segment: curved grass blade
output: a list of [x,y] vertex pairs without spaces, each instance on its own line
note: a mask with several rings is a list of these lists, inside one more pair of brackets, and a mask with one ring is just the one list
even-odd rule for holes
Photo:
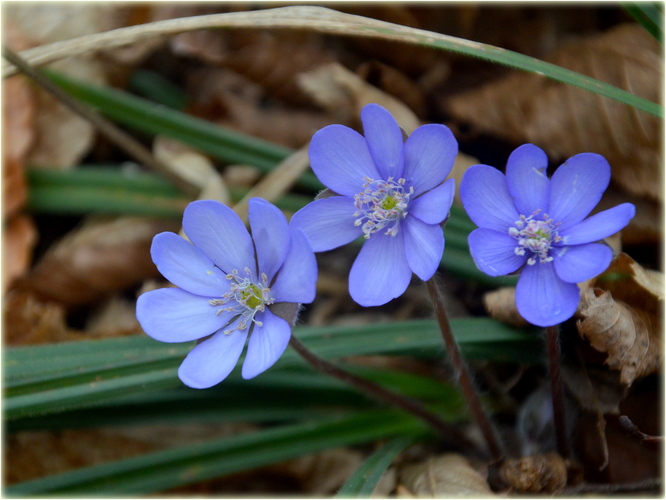
[[399,454],[416,441],[413,437],[402,436],[392,440],[367,459],[357,471],[350,477],[336,494],[336,498],[366,498],[370,496],[374,490],[382,476],[395,458]]
[[8,496],[61,495],[98,495],[106,496],[153,493],[271,464],[280,462],[325,449],[364,443],[396,435],[411,436],[421,436],[427,433],[423,425],[411,417],[391,410],[379,411],[375,410],[351,416],[280,427],[185,447],[157,452],[13,485],[4,489]]
[[[280,28],[303,29],[338,35],[377,38],[441,49],[482,59],[534,73],[602,95],[660,117],[664,116],[662,106],[613,86],[567,69],[518,53],[493,46],[450,36],[313,6],[290,6],[249,12],[238,12],[161,21],[78,38],[23,51],[20,55],[33,65],[40,65],[66,57],[127,44],[157,36],[173,34],[202,29],[219,28]],[[16,70],[11,64],[4,64],[3,77],[14,74]]]

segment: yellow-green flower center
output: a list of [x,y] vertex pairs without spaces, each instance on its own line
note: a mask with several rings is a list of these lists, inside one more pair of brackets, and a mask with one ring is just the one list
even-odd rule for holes
[[263,294],[261,289],[255,284],[250,284],[245,290],[240,291],[240,295],[246,306],[252,309],[256,309],[263,304]]

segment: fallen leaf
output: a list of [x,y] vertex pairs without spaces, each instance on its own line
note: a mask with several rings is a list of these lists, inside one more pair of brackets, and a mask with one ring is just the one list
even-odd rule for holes
[[297,180],[310,166],[308,155],[307,146],[306,146],[287,157],[274,168],[233,207],[234,211],[240,216],[243,221],[247,221],[249,204],[249,200],[254,197],[260,197],[270,202],[274,201],[289,191]]
[[27,272],[32,262],[32,258],[33,250],[38,238],[37,230],[32,219],[25,215],[16,215],[9,221],[3,229],[3,260],[2,289],[3,295],[11,285],[13,281],[22,276]]
[[409,135],[421,124],[412,110],[401,101],[371,85],[339,63],[330,63],[313,70],[300,74],[297,79],[300,86],[316,103],[333,114],[340,123],[354,123],[365,105],[372,103],[377,103],[389,110],[403,130]]
[[188,147],[178,141],[164,137],[158,135],[153,142],[153,153],[156,159],[164,163],[169,170],[187,182],[201,189],[198,199],[207,199],[216,200],[228,205],[232,202],[224,180],[207,157]]
[[178,229],[178,222],[138,217],[119,217],[113,219],[91,218],[51,247],[28,276],[17,283],[16,288],[33,292],[49,300],[58,301],[68,306],[93,303],[112,292],[123,290],[139,283],[144,279],[158,275],[157,269],[152,262],[149,251],[153,237],[159,232]]
[[3,300],[3,319],[4,341],[9,345],[20,345],[50,343],[64,340],[68,338],[71,332],[66,323],[66,311],[61,303],[40,300],[32,293],[13,290],[7,293]]
[[663,358],[663,345],[660,336],[661,329],[657,330],[657,325],[652,324],[648,315],[614,299],[611,293],[598,289],[588,290],[583,294],[580,307],[580,315],[585,319],[577,321],[577,327],[580,335],[588,340],[594,349],[609,354],[606,363],[610,369],[621,371],[621,383],[631,385],[636,379],[650,374],[660,368]]
[[[660,118],[618,102],[569,85],[557,83],[538,74],[515,73],[503,79],[452,97],[443,104],[450,113],[460,120],[471,123],[480,129],[517,142],[531,142],[544,148],[553,159],[565,159],[585,151],[596,152],[606,157],[613,169],[613,180],[630,193],[663,201],[662,135]],[[558,65],[615,85],[636,95],[655,102],[661,101],[663,55],[661,45],[637,23],[618,26],[603,33],[563,45],[548,61]]]
[[450,498],[454,497],[465,498],[495,497],[482,474],[462,455],[452,453],[429,458],[425,461],[420,463],[407,465],[400,472],[399,478],[402,487],[413,493],[416,498]]
[[426,113],[426,99],[424,93],[418,85],[409,78],[402,72],[391,66],[387,65],[375,60],[361,64],[356,70],[356,74],[364,80],[390,95],[391,95],[403,102],[418,116],[424,116]]
[[567,466],[565,460],[559,455],[555,453],[525,457],[518,459],[508,459],[502,465],[499,472],[500,478],[507,483],[509,487],[521,493],[538,493],[542,492],[556,494],[564,490],[567,483]]
[[484,294],[483,299],[485,309],[492,318],[505,323],[519,327],[523,327],[530,324],[520,314],[517,309],[515,297],[515,287],[503,287]]

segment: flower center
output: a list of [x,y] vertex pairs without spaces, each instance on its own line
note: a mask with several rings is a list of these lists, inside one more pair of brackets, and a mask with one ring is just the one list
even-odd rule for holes
[[517,240],[518,244],[514,251],[518,255],[525,255],[526,250],[531,252],[531,256],[527,259],[527,265],[534,265],[538,258],[540,263],[544,263],[552,261],[553,257],[548,254],[553,244],[562,240],[558,233],[557,228],[561,223],[556,223],[545,214],[542,215],[542,220],[536,220],[537,216],[541,210],[537,210],[528,217],[520,214],[520,220],[515,222],[516,227],[511,227],[508,232],[513,237]]
[[232,312],[236,313],[240,316],[240,320],[236,326],[232,329],[224,330],[224,334],[228,334],[235,330],[241,331],[246,329],[251,321],[258,326],[263,326],[263,323],[255,318],[256,314],[265,310],[266,305],[273,304],[275,300],[271,296],[271,291],[268,285],[268,279],[266,273],[261,273],[261,282],[254,282],[251,270],[247,267],[243,270],[248,277],[241,277],[235,268],[231,273],[226,275],[226,279],[233,282],[229,291],[223,295],[221,299],[215,299],[208,301],[212,306],[227,305],[227,307],[221,308],[217,311],[217,315],[223,312]]
[[406,190],[404,186],[406,181],[402,178],[395,182],[391,176],[386,181],[380,180],[374,180],[368,177],[364,177],[364,190],[354,197],[356,211],[353,216],[358,217],[354,224],[362,227],[365,239],[369,239],[372,234],[383,229],[388,226],[385,234],[393,236],[397,234],[400,220],[406,217],[409,199],[413,192],[413,186]]

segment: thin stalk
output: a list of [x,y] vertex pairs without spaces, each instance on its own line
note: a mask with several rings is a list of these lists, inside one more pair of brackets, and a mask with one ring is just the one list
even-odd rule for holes
[[191,195],[198,195],[197,189],[173,173],[161,162],[154,158],[150,151],[139,142],[119,128],[115,124],[84,104],[72,98],[55,84],[6,46],[2,46],[2,54],[4,58],[13,64],[27,77],[66,106],[73,112],[89,122],[103,135],[140,163],[164,176],[177,186],[185,193]]
[[493,460],[500,462],[503,458],[504,454],[493,425],[486,414],[482,406],[462,357],[461,353],[451,329],[447,314],[443,304],[441,293],[433,277],[426,282],[434,307],[435,313],[454,372],[456,378],[466,399],[475,421],[481,431]]
[[384,402],[408,412],[424,421],[439,433],[445,436],[462,449],[476,449],[475,445],[454,427],[426,409],[424,405],[418,401],[391,391],[371,381],[358,377],[319,357],[311,351],[292,334],[290,344],[298,354],[302,357],[314,368],[323,373],[334,377],[341,381],[354,387],[373,398]]
[[559,454],[564,458],[570,458],[570,449],[567,436],[564,393],[562,382],[560,363],[559,328],[555,325],[546,328],[547,346],[551,387],[552,404],[557,446]]

